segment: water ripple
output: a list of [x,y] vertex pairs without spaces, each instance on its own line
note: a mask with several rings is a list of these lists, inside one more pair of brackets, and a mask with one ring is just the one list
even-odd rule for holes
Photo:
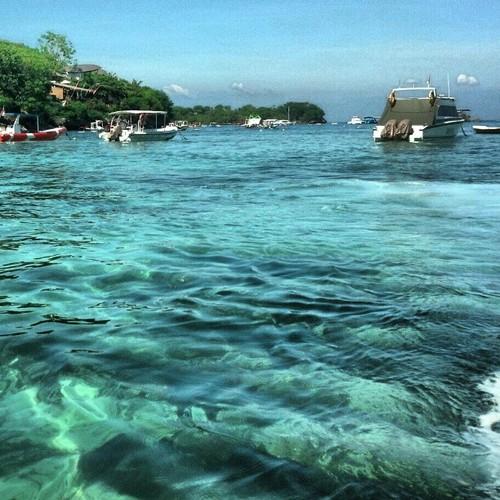
[[452,142],[412,145],[371,143],[369,128],[296,126],[280,133],[225,127],[193,131],[188,141],[141,145],[103,144],[92,134],[74,134],[74,140],[0,148],[0,213],[3,225],[0,240],[0,402],[2,498],[117,497],[160,498],[495,498],[494,463],[498,452],[491,431],[482,427],[485,415],[491,420],[496,404],[487,381],[498,371],[500,290],[498,252],[500,243],[499,152],[496,142],[475,135]]

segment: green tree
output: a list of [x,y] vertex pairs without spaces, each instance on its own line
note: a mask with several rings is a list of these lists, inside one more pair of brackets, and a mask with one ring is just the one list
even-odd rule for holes
[[23,45],[0,40],[0,105],[9,111],[41,112],[49,105],[52,100],[49,95],[53,69],[53,63],[39,51]]
[[235,124],[242,123],[251,115],[258,115],[263,119],[273,118],[280,119],[286,119],[289,117],[291,121],[296,121],[300,123],[325,123],[324,111],[316,105],[306,102],[289,102],[279,106],[263,107],[256,107],[249,104],[233,110],[230,106],[218,105],[214,107],[209,107],[198,105],[191,108],[186,108],[175,106],[173,110],[176,119],[207,124],[212,122],[221,123],[231,123]]
[[306,102],[288,102],[280,107],[280,112],[286,116],[289,110],[291,121],[297,121],[303,123],[325,123],[326,121],[324,117],[325,113],[321,108],[316,105]]
[[115,75],[101,71],[84,75],[77,85],[96,91],[90,94],[86,93],[82,100],[70,99],[64,105],[50,96],[51,81],[54,77],[54,73],[62,67],[74,61],[75,51],[70,41],[64,36],[49,31],[40,37],[38,50],[23,45],[0,40],[0,106],[4,106],[7,111],[24,111],[38,113],[48,123],[64,123],[69,128],[79,128],[97,119],[104,119],[109,112],[121,109],[138,109],[161,110],[169,113],[169,119],[187,120],[191,122],[212,123],[242,123],[248,116],[257,114],[264,118],[290,119],[299,123],[324,122],[324,111],[316,105],[306,102],[289,102],[280,106],[256,107],[250,104],[234,109],[225,105],[218,105],[214,107],[198,105],[191,108],[175,107],[168,95],[164,92],[144,85],[139,81],[134,80],[130,82]]
[[173,119],[172,103],[167,94],[162,91],[145,86],[135,80],[129,82],[113,74],[102,72],[85,74],[79,82],[81,86],[95,90],[94,95],[82,101],[69,101],[62,111],[66,126],[71,129],[80,128],[97,119],[105,119],[108,112],[124,109],[142,109],[166,111],[169,115],[169,120]]
[[[92,94],[84,93],[84,98],[78,99],[78,94],[62,103],[50,95],[51,82],[54,78],[54,73],[74,57],[74,49],[65,36],[49,32],[40,37],[40,48],[36,49],[20,44],[0,40],[0,108],[14,112],[25,111],[39,114],[44,124],[64,124],[71,129],[87,126],[91,121],[105,118],[107,113],[121,109],[143,109],[167,111],[173,120],[172,102],[165,92],[146,86],[135,80],[130,82],[113,74],[102,72],[86,74],[78,83],[79,86],[95,90]],[[211,108],[202,108],[205,113]]]
[[64,67],[75,63],[75,50],[72,44],[65,35],[59,34],[49,31],[45,32],[47,33],[42,34],[38,40],[39,48],[42,52],[50,56],[55,62],[56,66],[60,69]]

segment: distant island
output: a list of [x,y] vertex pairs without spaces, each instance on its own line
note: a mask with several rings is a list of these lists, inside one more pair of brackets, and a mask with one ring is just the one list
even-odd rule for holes
[[76,63],[74,45],[64,36],[50,31],[40,36],[37,48],[0,39],[0,109],[9,112],[23,112],[39,114],[42,123],[50,126],[63,124],[70,130],[82,129],[97,120],[104,120],[109,112],[124,109],[149,109],[167,111],[170,121],[181,120],[199,124],[242,124],[248,116],[257,114],[262,118],[288,119],[298,123],[325,123],[325,113],[319,106],[306,102],[288,102],[279,106],[257,107],[249,104],[236,109],[226,105],[185,107],[175,106],[169,96],[163,91],[147,86],[136,80],[128,81],[95,65]]

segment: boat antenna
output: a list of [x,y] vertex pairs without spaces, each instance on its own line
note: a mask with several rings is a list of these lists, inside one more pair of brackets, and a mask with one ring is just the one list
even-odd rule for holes
[[448,97],[450,97],[450,76],[448,72],[447,74],[447,83]]

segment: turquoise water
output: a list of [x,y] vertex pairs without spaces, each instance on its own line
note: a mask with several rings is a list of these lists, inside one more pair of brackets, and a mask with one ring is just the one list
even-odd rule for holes
[[370,129],[327,125],[263,131],[226,127],[188,131],[171,142],[125,145],[104,143],[88,132],[44,144],[4,144],[0,149],[0,427],[0,498],[150,499],[455,498],[493,498],[500,494],[500,341],[500,137],[471,135],[455,140],[421,144],[373,144]]

